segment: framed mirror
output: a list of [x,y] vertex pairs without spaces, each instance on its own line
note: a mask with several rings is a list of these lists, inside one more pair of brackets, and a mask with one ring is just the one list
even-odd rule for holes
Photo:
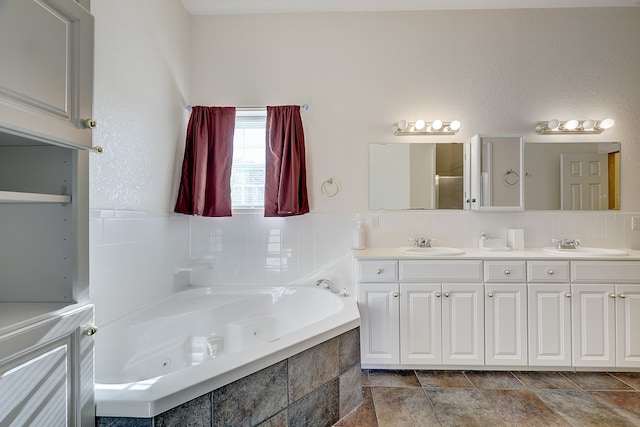
[[407,210],[412,209],[462,209],[465,197],[463,171],[464,155],[464,144],[458,143],[370,143],[369,148],[369,209]]
[[475,135],[471,141],[471,210],[505,211],[524,210],[524,186],[522,177],[523,165],[523,147],[524,139],[522,135]]
[[621,149],[620,142],[577,142],[559,143],[531,142],[525,143],[525,209],[530,210],[620,210],[620,171]]

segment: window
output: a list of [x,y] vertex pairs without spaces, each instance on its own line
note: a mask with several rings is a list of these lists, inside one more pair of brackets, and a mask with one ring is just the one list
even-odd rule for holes
[[233,209],[256,209],[264,207],[265,168],[266,144],[266,109],[257,109],[255,110],[237,110],[236,115],[233,146],[233,159],[231,177],[231,196]]

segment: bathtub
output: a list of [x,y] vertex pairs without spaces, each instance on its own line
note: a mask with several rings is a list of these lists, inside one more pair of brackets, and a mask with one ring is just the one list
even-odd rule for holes
[[360,318],[354,296],[345,297],[311,286],[234,286],[224,287],[194,288],[178,293],[101,327],[96,337],[95,367],[96,371],[96,415],[106,417],[152,417],[202,395],[246,376],[359,326]]

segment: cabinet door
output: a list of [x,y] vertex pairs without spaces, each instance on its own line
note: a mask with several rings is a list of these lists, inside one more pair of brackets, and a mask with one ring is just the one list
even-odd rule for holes
[[484,365],[484,307],[483,284],[442,284],[442,349],[443,365]]
[[86,334],[84,328],[93,323],[93,306],[86,306],[75,311],[8,334],[0,337],[0,420],[0,425],[5,426],[93,426],[95,422],[94,393],[94,364],[93,337]]
[[93,68],[93,17],[74,0],[3,0],[1,4],[0,21],[0,56],[2,63],[0,74],[0,130],[16,135],[80,147],[91,147],[91,131],[86,127],[85,120],[92,116]]
[[527,366],[527,292],[526,284],[493,284],[487,283],[485,287],[485,331],[486,353],[486,365]]
[[529,358],[529,366],[571,366],[571,344],[570,303],[571,299],[570,286],[566,284],[528,284],[528,318],[529,332],[528,336]]
[[400,284],[400,359],[402,364],[410,365],[437,364],[442,364],[441,339],[441,284]]
[[615,299],[614,285],[580,284],[572,286],[571,310],[572,314],[572,342],[573,366],[582,367],[615,367]]
[[618,367],[640,367],[640,333],[638,333],[638,328],[640,324],[640,285],[616,285],[615,289],[617,296],[616,320],[617,364]]
[[361,317],[361,352],[362,364],[399,364],[399,293],[397,283],[390,284],[360,284],[358,298]]

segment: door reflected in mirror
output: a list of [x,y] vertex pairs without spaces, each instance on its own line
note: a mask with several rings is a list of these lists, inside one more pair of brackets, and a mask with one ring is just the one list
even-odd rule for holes
[[525,209],[530,210],[620,210],[620,143],[602,142],[582,143],[549,143],[527,142],[525,146]]
[[371,143],[369,147],[369,209],[462,209],[464,197],[463,165],[464,161],[464,144],[456,143]]

